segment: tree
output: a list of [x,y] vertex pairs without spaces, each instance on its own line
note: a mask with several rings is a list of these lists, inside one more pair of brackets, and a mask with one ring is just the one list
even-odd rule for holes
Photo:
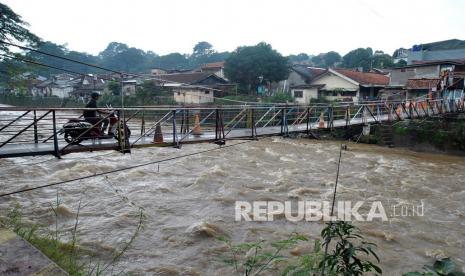
[[394,64],[393,59],[390,55],[383,53],[385,52],[380,51],[376,51],[374,56],[372,58],[372,68],[388,68],[393,67]]
[[364,71],[368,71],[371,67],[371,63],[373,54],[373,52],[371,48],[359,48],[351,51],[342,58],[342,66],[346,68],[357,68],[362,67]]
[[[32,33],[27,29],[28,25],[24,20],[9,7],[7,5],[0,3],[0,40],[5,41],[12,42],[16,42],[14,41],[25,43],[31,46],[35,46],[41,41],[38,37]],[[0,43],[0,52],[9,52],[7,44]]]
[[324,55],[324,63],[325,67],[332,67],[338,62],[341,60],[341,56],[337,52],[333,51],[330,51]]
[[400,60],[396,63],[393,65],[396,67],[403,67],[407,66],[407,62],[404,60],[402,59]]
[[211,43],[205,41],[201,41],[196,44],[193,49],[193,56],[195,57],[202,56],[206,56],[210,55],[214,52],[212,44],[209,44]]
[[288,64],[288,60],[266,43],[262,42],[254,46],[242,46],[237,48],[229,57],[226,61],[224,70],[226,75],[231,81],[236,82],[247,88],[249,92],[260,84],[260,82],[264,80],[270,82],[280,81],[281,80],[286,79],[289,73]]
[[107,84],[108,88],[114,96],[119,96],[121,93],[121,87],[119,82],[117,81],[112,80]]
[[323,58],[324,54],[318,54],[320,55],[313,56],[311,60],[313,65],[314,66],[318,67],[322,67],[324,66],[324,62]]
[[161,56],[160,57],[158,61],[158,67],[166,69],[185,69],[189,67],[189,62],[187,58],[183,55],[179,53],[171,53],[167,55]]
[[310,58],[307,54],[303,53],[301,53],[297,55],[292,55],[288,56],[289,61],[292,63],[303,63],[310,60]]
[[143,50],[132,47],[129,47],[125,44],[116,42],[111,42],[104,51],[99,54],[100,59],[103,66],[111,69],[116,70],[130,72],[136,72],[148,69],[144,67],[145,62],[146,54]]

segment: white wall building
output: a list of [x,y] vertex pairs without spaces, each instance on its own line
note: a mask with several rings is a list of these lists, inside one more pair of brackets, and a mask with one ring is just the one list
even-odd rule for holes
[[183,104],[197,104],[214,103],[214,93],[215,89],[199,86],[180,86],[172,89],[173,91],[174,100],[178,103]]

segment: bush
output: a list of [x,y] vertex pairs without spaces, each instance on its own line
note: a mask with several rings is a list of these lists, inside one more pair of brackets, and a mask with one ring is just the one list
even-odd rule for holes
[[278,92],[273,96],[265,97],[263,98],[263,102],[268,103],[292,103],[294,102],[294,98],[289,94],[288,93]]

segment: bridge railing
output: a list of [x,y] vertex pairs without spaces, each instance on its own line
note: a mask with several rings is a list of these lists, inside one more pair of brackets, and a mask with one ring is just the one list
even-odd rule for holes
[[[118,108],[110,110],[99,109],[108,112],[114,111],[118,116],[115,132],[118,139],[111,137],[99,137],[89,136],[87,132],[77,138],[88,138],[80,144],[71,142],[64,136],[63,125],[71,120],[80,118],[84,110],[93,110],[78,108],[58,108],[52,109],[34,108],[0,107],[0,152],[20,153],[25,155],[42,154],[53,154],[57,156],[68,152],[91,149],[96,147],[126,150],[132,147],[151,145],[155,144],[179,146],[183,143],[206,141],[222,143],[230,139],[255,138],[262,135],[286,135],[292,132],[308,132],[320,128],[333,128],[359,124],[374,123],[415,118],[464,111],[463,97],[452,99],[429,99],[423,98],[407,101],[377,101],[357,103],[345,103],[310,105],[266,105],[202,106],[187,107],[183,106],[169,106]],[[124,125],[127,125],[131,135],[127,135]],[[77,131],[86,132],[78,127]]]

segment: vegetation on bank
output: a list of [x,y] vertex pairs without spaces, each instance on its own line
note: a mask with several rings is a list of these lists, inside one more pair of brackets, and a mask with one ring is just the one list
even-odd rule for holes
[[435,149],[439,151],[454,152],[465,152],[465,121],[459,117],[458,119],[436,118],[429,118],[422,120],[413,120],[397,121],[392,123],[392,127],[386,124],[375,124],[371,125],[370,134],[366,136],[362,135],[362,126],[352,126],[347,129],[335,129],[331,132],[331,136],[337,138],[349,139],[362,143],[382,145],[386,145],[386,131],[388,131],[388,137],[394,146],[415,148],[422,144],[430,145]]
[[433,145],[437,148],[442,150],[453,149],[465,151],[465,120],[457,120],[457,121],[445,119],[433,119],[431,120],[425,120],[421,121],[415,120],[400,122],[393,126],[395,135],[409,139],[419,143],[427,143]]
[[[145,217],[142,209],[139,209],[138,216],[138,223],[135,231],[128,241],[124,243],[120,249],[116,249],[111,255],[103,258],[109,261],[104,261],[97,257],[99,253],[91,249],[87,249],[79,245],[77,233],[78,229],[81,206],[81,199],[79,203],[74,220],[74,225],[71,231],[66,233],[65,230],[59,229],[59,210],[61,202],[57,195],[56,203],[50,204],[50,211],[54,218],[55,224],[55,229],[50,230],[43,225],[23,220],[23,216],[20,210],[21,206],[17,204],[10,209],[6,214],[0,216],[0,226],[11,230],[37,248],[66,272],[73,276],[94,275],[102,275],[117,263],[129,248],[138,235],[142,228]],[[65,242],[63,237],[65,234],[69,234]]]
[[367,272],[382,273],[381,268],[374,264],[371,259],[381,262],[375,252],[376,244],[365,241],[358,228],[348,222],[342,221],[328,222],[321,233],[322,242],[318,240],[314,241],[313,252],[295,257],[289,257],[293,249],[300,243],[309,241],[306,236],[295,233],[288,239],[269,242],[263,241],[233,245],[230,240],[224,237],[219,238],[227,247],[228,251],[220,257],[220,261],[233,268],[236,275],[267,275],[272,271],[283,276],[316,275],[351,275],[358,276]]

